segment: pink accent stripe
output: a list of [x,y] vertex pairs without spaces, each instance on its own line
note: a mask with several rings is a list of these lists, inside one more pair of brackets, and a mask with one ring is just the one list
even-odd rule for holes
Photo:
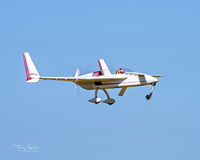
[[99,66],[102,73],[104,76],[104,73],[102,69],[102,67],[100,61],[101,60],[98,60]]
[[27,78],[26,81],[31,79],[29,72],[29,71],[26,59],[25,54],[23,54],[23,57],[25,68]]

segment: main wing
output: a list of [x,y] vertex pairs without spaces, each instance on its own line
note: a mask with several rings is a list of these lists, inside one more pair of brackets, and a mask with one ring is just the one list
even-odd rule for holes
[[41,77],[38,79],[49,80],[65,81],[71,81],[77,83],[88,83],[92,82],[90,83],[97,82],[113,82],[111,81],[115,82],[113,81],[123,80],[127,78],[128,77],[113,77],[109,76],[109,77],[104,76],[98,77],[86,77],[81,76],[77,77]]
[[39,79],[47,80],[51,80],[64,81],[70,81],[75,82],[76,80],[76,78],[74,77],[39,77]]

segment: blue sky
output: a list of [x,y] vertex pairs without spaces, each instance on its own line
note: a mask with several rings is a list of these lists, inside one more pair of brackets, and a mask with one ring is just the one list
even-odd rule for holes
[[[148,159],[157,160],[178,160],[200,160],[200,154],[200,109],[198,80],[200,79],[199,71],[200,47],[200,20],[199,0],[137,1],[59,1],[22,1],[0,1],[0,30],[1,80],[0,124],[1,128],[0,137],[0,159],[17,160],[41,160],[45,159],[74,160],[85,159],[90,160],[131,159],[144,160]],[[150,92],[151,87],[129,88],[123,97],[117,97],[119,90],[109,90],[111,97],[116,99],[116,103],[111,107],[102,103],[98,105],[87,103],[88,99],[93,98],[94,92],[81,89],[77,93],[73,83],[67,82],[41,81],[36,84],[25,84],[25,72],[22,57],[24,51],[29,51],[41,76],[65,76],[74,75],[76,68],[80,65],[82,74],[93,71],[99,70],[97,60],[103,57],[112,71],[119,67],[127,67],[134,71],[165,75],[160,80],[150,101],[145,101],[145,95]],[[40,148],[35,152],[19,151],[15,144],[38,147]],[[99,96],[105,100],[106,96],[100,91]]]

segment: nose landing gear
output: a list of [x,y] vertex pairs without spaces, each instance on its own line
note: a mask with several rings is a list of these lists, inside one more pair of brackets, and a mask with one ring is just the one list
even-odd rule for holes
[[150,100],[154,91],[156,84],[157,83],[153,83],[152,86],[153,86],[150,94],[146,95],[146,99],[149,100]]

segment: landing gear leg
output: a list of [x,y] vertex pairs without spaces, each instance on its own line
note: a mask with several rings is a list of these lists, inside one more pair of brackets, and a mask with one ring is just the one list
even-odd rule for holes
[[104,88],[103,90],[105,93],[107,97],[107,99],[102,102],[110,105],[111,105],[115,103],[115,100],[111,98],[110,97],[108,93]]
[[157,83],[153,83],[152,86],[153,86],[150,94],[146,95],[146,99],[149,100],[150,100],[154,91],[156,84]]
[[103,100],[101,98],[97,97],[98,89],[100,88],[96,88],[95,93],[95,98],[93,98],[87,101],[90,102],[97,104],[101,102]]
[[97,98],[98,88],[96,88],[95,93],[95,98]]

